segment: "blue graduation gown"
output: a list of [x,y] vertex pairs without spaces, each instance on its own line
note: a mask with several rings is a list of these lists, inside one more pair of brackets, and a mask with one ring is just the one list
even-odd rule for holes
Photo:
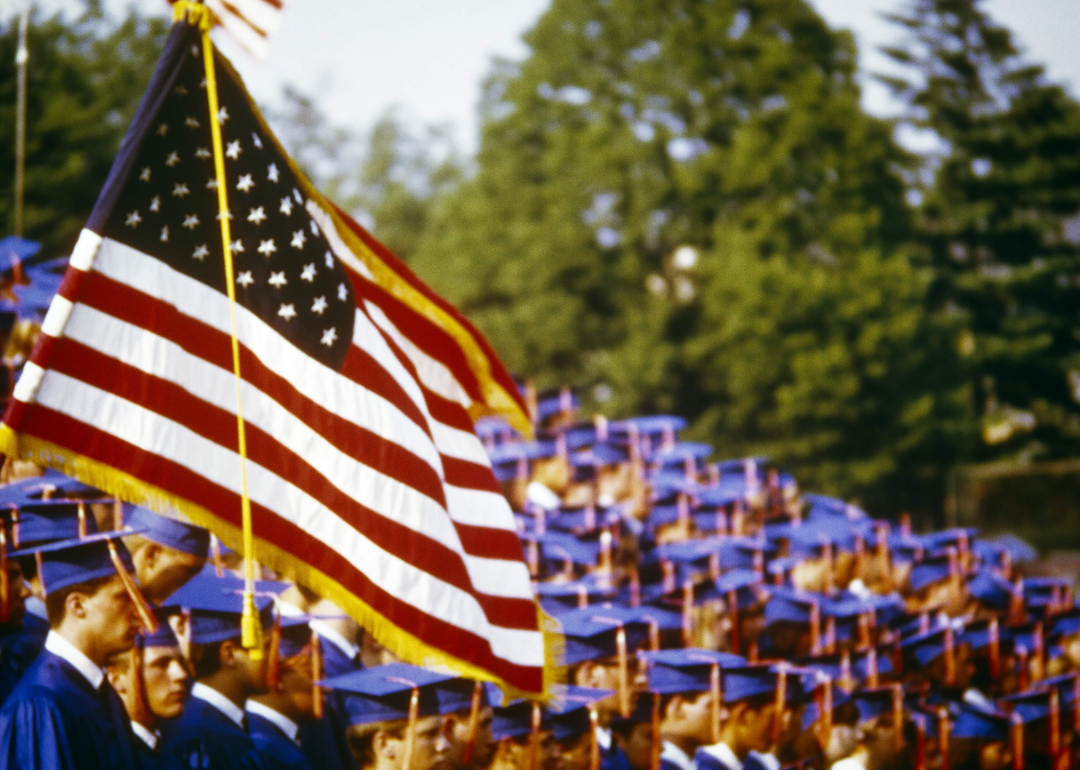
[[[322,720],[302,723],[299,734],[301,747],[311,767],[323,770],[352,770],[355,765],[345,737],[349,721],[344,705],[344,695],[334,692],[326,693]],[[324,677],[329,678],[358,670],[362,667],[334,644],[325,639],[320,639],[323,661]]]
[[130,722],[121,699],[106,681],[101,690],[95,690],[81,673],[64,659],[45,650],[23,676],[0,711],[0,770],[96,770],[137,770],[139,766],[133,743],[136,739],[131,731]]
[[159,750],[150,748],[141,738],[135,736],[133,741],[141,770],[162,770],[165,766]]
[[49,628],[47,620],[27,612],[24,619],[22,628],[0,638],[0,706],[5,702],[19,680],[43,651]]
[[698,770],[734,770],[718,758],[712,754],[699,749],[695,754],[694,758],[694,762]]
[[188,696],[181,716],[162,725],[161,752],[165,765],[202,770],[263,770],[280,767],[274,759],[258,751],[249,733],[212,705],[198,698]]
[[600,770],[631,770],[630,763],[624,752],[617,746],[613,743],[609,749],[600,748]]
[[288,770],[311,770],[309,763],[298,745],[285,734],[277,725],[257,714],[248,712],[247,717],[251,738],[259,751],[274,758],[279,764]]

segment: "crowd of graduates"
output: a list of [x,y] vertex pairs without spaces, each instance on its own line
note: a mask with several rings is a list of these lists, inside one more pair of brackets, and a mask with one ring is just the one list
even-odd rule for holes
[[[524,386],[537,436],[527,441],[499,419],[483,419],[476,425],[514,517],[539,603],[550,618],[553,685],[546,701],[525,700],[485,683],[400,662],[330,602],[263,569],[255,589],[262,641],[253,649],[243,645],[241,560],[206,530],[126,503],[55,471],[8,459],[0,488],[0,768],[124,768],[394,770],[922,770],[1067,768],[1080,756],[1080,617],[1069,580],[1023,574],[1035,554],[1015,538],[988,539],[967,528],[915,534],[907,520],[876,520],[852,503],[800,490],[793,477],[760,457],[714,461],[714,447],[680,440],[684,419],[660,415],[621,420],[583,419],[578,398],[567,388],[539,396]],[[55,288],[49,264],[32,276],[15,276],[15,297],[8,343],[29,342]],[[12,383],[20,359],[6,357]]]

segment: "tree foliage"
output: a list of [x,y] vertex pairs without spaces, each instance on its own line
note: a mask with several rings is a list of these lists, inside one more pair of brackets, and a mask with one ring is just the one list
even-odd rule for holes
[[617,416],[645,410],[673,410],[694,420],[693,431],[728,454],[764,450],[828,492],[891,497],[901,478],[935,478],[943,453],[956,450],[967,406],[962,386],[945,374],[951,354],[941,317],[921,312],[929,274],[909,264],[904,250],[911,233],[900,170],[909,160],[891,141],[891,126],[862,113],[855,79],[855,50],[849,34],[830,30],[804,0],[557,0],[526,38],[532,53],[520,66],[500,63],[484,88],[483,133],[476,175],[441,201],[412,264],[477,322],[512,368],[535,375],[542,385],[569,381],[611,399],[602,406]]
[[1048,82],[1041,67],[1030,64],[1018,51],[1009,31],[994,22],[982,9],[981,0],[911,0],[904,12],[891,17],[903,33],[899,46],[887,50],[907,74],[885,79],[908,106],[907,121],[938,138],[938,149],[925,158],[916,181],[923,199],[918,218],[918,238],[936,277],[930,296],[931,306],[947,309],[964,319],[963,349],[970,357],[969,373],[981,401],[983,442],[977,456],[985,458],[1022,458],[1076,456],[1080,449],[1080,360],[1076,309],[1080,303],[1080,107],[1060,87]]
[[[65,253],[72,247],[93,206],[160,55],[169,24],[162,19],[142,17],[133,9],[120,21],[106,16],[97,3],[87,3],[84,12],[72,21],[61,13],[45,19],[35,15],[28,33],[27,130],[24,227],[26,237],[43,242],[46,254]],[[0,216],[10,230],[14,223],[14,194],[16,86],[15,56],[18,37],[17,18],[8,19],[0,38],[0,145],[10,150],[0,167]]]

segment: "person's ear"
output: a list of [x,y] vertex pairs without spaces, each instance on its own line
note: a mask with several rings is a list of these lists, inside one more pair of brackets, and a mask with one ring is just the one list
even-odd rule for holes
[[664,718],[678,719],[682,717],[685,703],[684,697],[680,694],[675,694],[668,703],[664,711]]
[[457,721],[455,715],[451,714],[443,715],[440,726],[440,735],[448,741],[453,741],[456,724]]
[[219,647],[219,663],[221,668],[234,668],[237,664],[237,649],[234,640],[224,640]]
[[396,758],[397,754],[397,747],[398,739],[390,733],[383,731],[377,731],[372,739],[374,752],[377,756],[392,760]]
[[593,686],[592,680],[595,672],[595,662],[590,660],[584,662],[580,665],[575,673],[575,683],[579,686]]
[[127,694],[127,678],[114,666],[108,666],[105,671],[107,679],[114,690],[122,697]]
[[161,546],[153,541],[148,541],[143,548],[143,557],[146,568],[152,570],[156,563],[162,552]]
[[87,597],[77,591],[68,594],[65,600],[65,615],[85,619],[86,613],[85,601]]

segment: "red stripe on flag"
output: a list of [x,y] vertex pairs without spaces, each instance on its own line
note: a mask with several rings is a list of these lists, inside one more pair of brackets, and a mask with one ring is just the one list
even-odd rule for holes
[[[331,575],[345,588],[403,630],[421,639],[439,639],[443,648],[456,657],[482,667],[520,688],[536,692],[542,690],[542,668],[518,665],[496,656],[485,638],[429,615],[383,590],[373,583],[352,563],[301,529],[277,517],[272,511],[253,503],[253,515],[260,524],[272,518],[274,527],[260,527],[256,535],[326,574]],[[236,527],[240,525],[240,497],[180,465],[158,455],[147,452],[112,435],[40,405],[27,405],[27,416],[35,426],[34,436],[55,443],[92,459],[144,479],[152,479],[155,485],[167,492],[187,499],[209,510]],[[529,629],[536,629],[534,614]]]

